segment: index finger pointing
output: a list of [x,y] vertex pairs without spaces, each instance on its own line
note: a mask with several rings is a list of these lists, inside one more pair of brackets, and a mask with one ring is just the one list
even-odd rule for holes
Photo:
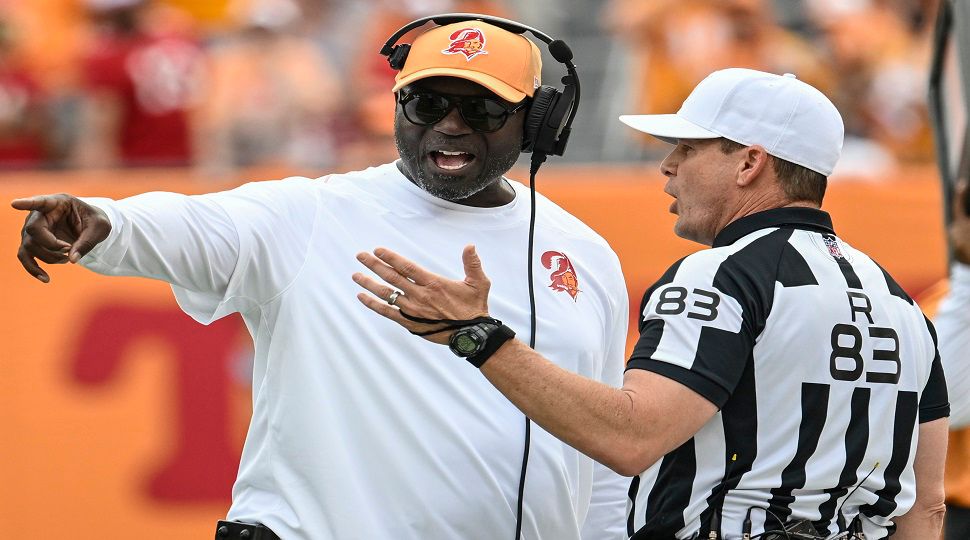
[[27,210],[25,211],[35,210],[44,212],[52,210],[56,206],[56,202],[54,198],[49,196],[33,196],[35,197],[19,198],[11,201],[11,206],[18,210]]
[[434,280],[436,276],[431,272],[421,267],[412,261],[386,248],[378,248],[374,250],[374,255],[403,276],[408,279],[419,285],[426,285]]

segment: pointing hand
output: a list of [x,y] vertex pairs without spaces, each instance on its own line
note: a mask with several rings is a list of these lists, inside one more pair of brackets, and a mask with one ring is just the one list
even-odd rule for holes
[[11,202],[13,208],[30,212],[25,220],[20,247],[17,256],[25,270],[40,281],[46,283],[50,282],[50,277],[38,264],[37,259],[45,263],[54,264],[75,263],[109,235],[111,228],[110,221],[104,212],[68,194],[56,194],[17,199]]

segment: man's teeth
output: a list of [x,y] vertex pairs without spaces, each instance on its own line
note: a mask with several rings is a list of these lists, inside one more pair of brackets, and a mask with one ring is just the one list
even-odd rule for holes
[[442,169],[449,170],[457,170],[463,168],[473,161],[474,156],[466,152],[458,151],[435,150],[432,155],[437,166]]

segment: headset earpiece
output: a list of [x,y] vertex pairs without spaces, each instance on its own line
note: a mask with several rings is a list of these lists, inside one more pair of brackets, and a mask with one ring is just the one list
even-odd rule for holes
[[555,88],[544,85],[536,89],[524,123],[523,141],[522,148],[522,152],[532,152],[540,138],[541,134],[543,139],[547,139],[547,130],[542,130],[549,113],[559,96],[559,92]]
[[574,106],[575,96],[574,86],[567,84],[563,91],[547,86],[541,86],[534,95],[532,105],[525,123],[522,151],[538,153],[546,155],[562,155],[570,133],[571,113]]

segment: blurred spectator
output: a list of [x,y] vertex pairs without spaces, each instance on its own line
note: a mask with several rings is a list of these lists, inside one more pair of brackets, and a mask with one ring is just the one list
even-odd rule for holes
[[11,27],[6,20],[0,20],[0,168],[35,168],[44,165],[49,151],[44,137],[49,131],[49,124],[45,109],[45,97],[40,87],[26,67],[22,65],[15,53]]
[[333,165],[334,153],[330,132],[331,114],[342,98],[339,76],[314,41],[290,32],[301,17],[300,7],[292,0],[247,0],[234,2],[233,11],[241,24],[240,31],[211,50],[208,96],[200,112],[200,160],[211,170],[223,171],[236,167],[280,165],[319,168]]
[[[344,75],[352,69],[357,59],[355,55],[361,45],[362,31],[368,27],[373,7],[370,2],[363,2],[343,0],[296,0],[302,14],[296,26],[296,33],[313,40],[332,64],[337,73]],[[345,85],[347,78],[343,77],[340,82]]]
[[[935,2],[906,2],[907,9],[901,9],[900,2],[892,0],[808,0],[807,11],[828,47],[828,56],[838,84],[830,96],[846,117],[846,136],[872,140],[901,161],[930,161],[933,155],[932,138],[926,103],[926,86],[931,31]],[[851,160],[851,138],[847,142]]]
[[[770,0],[657,0],[646,2],[639,0],[610,0],[604,12],[604,26],[631,48],[634,67],[634,110],[647,114],[676,110],[694,86],[710,72],[726,67],[742,67],[777,73],[790,72],[827,93],[834,82],[823,60],[804,38],[777,25],[774,21]],[[644,138],[645,144],[654,144],[654,138]]]
[[[203,160],[211,169],[266,164],[321,168],[338,159],[352,168],[395,153],[390,121],[394,98],[385,90],[394,73],[376,51],[391,32],[415,18],[440,12],[475,12],[504,16],[542,13],[542,6],[562,6],[558,19],[566,42],[595,45],[579,67],[591,76],[584,88],[584,110],[607,122],[603,106],[619,99],[616,84],[629,84],[634,109],[648,113],[676,108],[694,85],[711,70],[731,65],[777,72],[791,72],[827,93],[844,113],[848,136],[837,173],[879,175],[898,163],[930,160],[932,151],[925,87],[932,24],[939,0],[603,0],[603,22],[632,61],[623,67],[626,81],[594,80],[617,73],[602,36],[583,34],[582,14],[568,8],[583,0],[549,0],[515,7],[505,0],[217,0],[194,3],[190,0],[0,0],[0,6],[19,36],[16,55],[30,60],[26,70],[0,43],[0,161],[30,168],[45,163],[93,166],[185,165]],[[206,56],[194,36],[196,22],[181,20],[172,4],[184,5],[219,30],[243,26],[228,39],[212,36],[212,81],[206,82]],[[87,14],[89,44],[76,46],[81,9]],[[222,21],[225,2],[236,3],[235,21]],[[633,157],[628,146],[611,154],[616,158]],[[592,149],[582,159],[605,159]],[[659,156],[664,148],[647,146],[647,152]],[[601,59],[610,72],[593,64]],[[205,108],[193,110],[205,97]],[[13,157],[3,157],[5,144]]]
[[190,110],[197,99],[200,88],[203,65],[203,52],[186,33],[185,23],[172,8],[153,4],[148,0],[85,0],[93,25],[94,37],[81,60],[83,95],[74,159],[77,165],[88,167],[135,166],[169,166],[190,164],[193,158],[189,121]]

